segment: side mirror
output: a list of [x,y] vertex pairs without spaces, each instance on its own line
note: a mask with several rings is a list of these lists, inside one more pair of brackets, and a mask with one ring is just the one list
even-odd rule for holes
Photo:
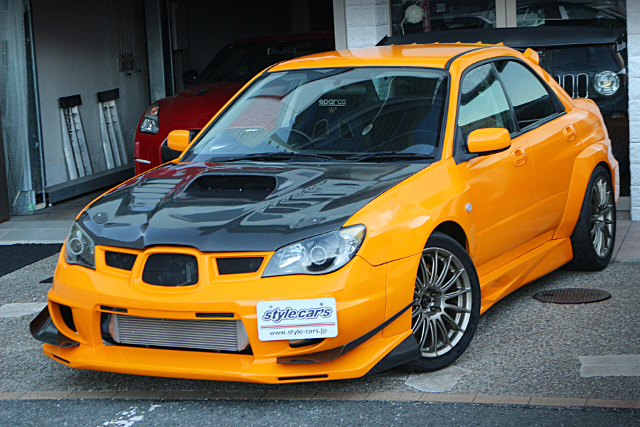
[[507,129],[501,128],[486,128],[482,129],[477,129],[473,131],[468,135],[467,148],[469,153],[488,154],[504,150],[511,146],[511,138]]
[[182,152],[187,149],[189,145],[189,141],[190,133],[188,130],[175,130],[170,132],[167,139],[167,146],[171,149],[177,151]]
[[197,71],[194,69],[183,72],[182,79],[185,84],[194,84],[197,79],[198,75]]

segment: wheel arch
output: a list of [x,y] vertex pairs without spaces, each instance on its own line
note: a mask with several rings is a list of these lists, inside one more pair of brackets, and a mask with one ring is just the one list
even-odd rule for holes
[[[577,222],[590,178],[597,166],[603,165],[610,175],[615,188],[619,187],[617,168],[617,162],[612,156],[610,142],[607,140],[601,142],[589,145],[582,152],[576,159],[571,180],[566,206],[562,220],[554,235],[553,239],[569,238],[573,231]],[[616,202],[617,202],[619,191],[616,191]]]
[[448,236],[455,240],[458,243],[469,253],[469,247],[468,242],[467,235],[463,227],[456,222],[451,220],[447,220],[439,224],[434,228],[432,232],[439,232]]

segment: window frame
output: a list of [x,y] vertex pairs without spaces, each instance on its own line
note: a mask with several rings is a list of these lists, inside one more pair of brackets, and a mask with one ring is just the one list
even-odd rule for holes
[[[524,60],[513,56],[497,56],[477,62],[464,69],[460,76],[458,83],[459,88],[454,126],[455,126],[454,132],[452,157],[457,164],[463,163],[481,155],[477,153],[469,153],[467,150],[467,142],[463,139],[460,128],[458,124],[462,94],[461,87],[464,79],[468,73],[476,68],[487,64],[491,64],[494,71],[506,97],[510,108],[512,119],[514,123],[515,132],[509,134],[513,140],[529,132],[566,114],[566,109],[555,93],[539,74],[532,69]],[[523,128],[520,128],[515,110],[512,103],[510,95],[505,86],[495,64],[502,61],[513,61],[522,65],[537,78],[549,95],[557,112]]]

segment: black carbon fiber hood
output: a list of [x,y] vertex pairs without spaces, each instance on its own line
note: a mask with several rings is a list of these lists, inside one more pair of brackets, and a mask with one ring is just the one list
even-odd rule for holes
[[140,249],[160,245],[173,245],[194,247],[204,252],[251,251],[272,251],[287,244],[339,228],[356,212],[383,192],[429,165],[428,164],[394,163],[357,163],[330,162],[319,164],[294,164],[236,163],[224,165],[196,163],[168,165],[138,177],[116,188],[93,203],[82,215],[79,221],[94,238],[97,244]]

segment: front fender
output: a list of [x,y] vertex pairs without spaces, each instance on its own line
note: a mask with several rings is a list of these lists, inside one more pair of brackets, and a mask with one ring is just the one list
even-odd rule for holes
[[465,204],[472,202],[468,185],[457,169],[454,160],[450,158],[432,165],[395,186],[373,200],[350,218],[344,225],[366,224],[368,236],[359,254],[368,262],[375,266],[409,257],[422,251],[429,236],[438,225],[446,221],[452,221],[460,225],[466,234],[469,253],[473,254],[476,244],[474,215],[466,211]]

